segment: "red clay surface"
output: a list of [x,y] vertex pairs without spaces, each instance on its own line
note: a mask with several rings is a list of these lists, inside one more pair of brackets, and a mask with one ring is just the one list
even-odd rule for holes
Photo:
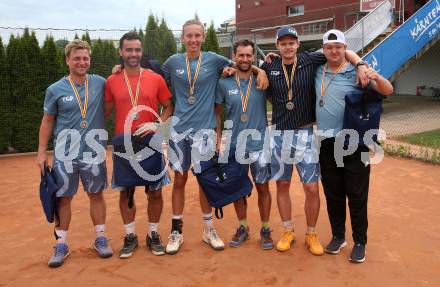
[[[369,205],[369,243],[367,247],[367,262],[358,265],[349,263],[347,259],[352,245],[350,224],[346,223],[349,246],[338,255],[312,256],[304,246],[305,219],[303,209],[304,195],[295,173],[291,190],[294,210],[294,222],[298,240],[291,250],[285,253],[260,250],[258,244],[260,227],[255,190],[249,201],[249,220],[251,231],[251,239],[238,249],[227,248],[223,251],[213,251],[201,241],[202,224],[195,178],[190,176],[187,187],[184,228],[185,242],[179,255],[156,257],[145,249],[145,238],[147,226],[146,211],[146,198],[143,192],[135,193],[138,206],[137,230],[141,245],[133,257],[124,261],[115,256],[109,259],[99,259],[91,248],[94,233],[89,214],[88,200],[81,187],[73,203],[73,216],[69,237],[69,242],[72,254],[60,269],[48,269],[47,264],[54,242],[51,225],[46,222],[41,209],[38,194],[39,173],[35,164],[35,157],[16,157],[12,158],[0,158],[0,179],[2,190],[0,197],[0,286],[207,286],[440,286],[440,191],[439,184],[440,166],[434,166],[411,160],[387,157],[382,163],[372,168]],[[118,193],[110,189],[106,191],[107,211],[107,234],[116,253],[122,244],[123,228],[118,206]],[[224,219],[216,221],[216,227],[225,242],[229,240],[237,224],[233,206],[227,206]],[[170,228],[171,202],[171,184],[164,189],[164,209],[159,230],[165,242]],[[321,191],[321,212],[318,224],[318,233],[322,243],[326,243],[331,237],[324,196]],[[274,184],[271,182],[272,202],[271,226],[274,230],[273,239],[279,240],[281,225],[276,205]],[[111,159],[107,165],[111,172]]]

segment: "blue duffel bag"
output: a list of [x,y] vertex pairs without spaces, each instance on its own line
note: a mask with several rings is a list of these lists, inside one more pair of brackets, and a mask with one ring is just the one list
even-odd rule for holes
[[[382,111],[382,102],[383,96],[374,90],[370,89],[358,90],[360,91],[351,92],[345,95],[345,108],[343,124],[343,129],[351,129],[356,131],[359,136],[359,146],[364,145],[364,136],[366,132],[372,129],[379,129],[380,122],[380,118]],[[349,135],[346,135],[345,141],[345,145],[348,146],[349,140]],[[377,142],[377,133],[373,137],[373,141]]]
[[41,174],[40,189],[39,193],[44,213],[48,222],[52,223],[57,215],[56,200],[56,193],[59,188],[56,182],[56,179],[53,171],[51,167],[46,165],[45,168],[45,175]]
[[253,187],[252,183],[248,175],[248,165],[238,163],[235,158],[235,154],[232,150],[229,154],[227,163],[219,163],[218,156],[217,154],[209,160],[200,162],[200,172],[195,172],[194,167],[192,170],[203,190],[211,206],[215,208],[215,214],[217,218],[223,218],[223,207],[237,200],[241,199],[245,200],[246,197],[250,195]]
[[[124,187],[147,186],[157,184],[162,178],[166,171],[165,163],[162,152],[162,144],[161,137],[149,135],[143,137],[135,136],[131,136],[131,141],[133,150],[136,155],[128,159],[128,155],[124,143],[124,134],[113,138],[112,142],[113,146],[113,170],[114,182],[117,186]],[[152,176],[144,177],[137,173],[133,166],[134,161],[138,163],[145,172]]]

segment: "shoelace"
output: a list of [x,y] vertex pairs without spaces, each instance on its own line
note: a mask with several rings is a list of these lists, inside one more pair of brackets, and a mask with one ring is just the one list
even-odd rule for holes
[[212,229],[208,232],[211,234],[212,238],[216,240],[218,237],[218,236],[215,229]]
[[289,231],[285,231],[282,236],[282,239],[281,240],[285,241],[289,241],[292,239],[290,239],[292,236],[290,232]]
[[178,242],[178,237],[179,233],[176,231],[174,231],[170,234],[169,239],[170,243],[174,244],[174,243]]
[[59,245],[55,246],[55,256],[60,256],[62,255],[63,257],[66,252],[67,254],[67,248],[68,250],[67,246],[63,245]]
[[156,233],[152,233],[151,240],[152,240],[152,244],[155,245],[161,245],[160,235]]
[[272,230],[268,229],[264,229],[261,231],[261,235],[265,238],[270,238],[270,237]]
[[107,239],[103,237],[100,237],[96,239],[96,244],[98,247],[102,247],[106,248],[108,244]]

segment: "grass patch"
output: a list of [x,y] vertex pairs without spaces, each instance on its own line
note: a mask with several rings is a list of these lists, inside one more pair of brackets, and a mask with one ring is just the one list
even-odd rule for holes
[[423,147],[417,152],[412,151],[410,146],[404,145],[396,145],[382,144],[382,148],[383,148],[386,154],[394,156],[402,157],[406,158],[419,160],[428,163],[436,165],[440,165],[440,151],[431,149],[432,148]]
[[440,129],[436,129],[436,130],[429,131],[415,134],[407,135],[399,137],[400,140],[413,144],[418,145],[425,146],[433,148],[438,149],[440,148]]

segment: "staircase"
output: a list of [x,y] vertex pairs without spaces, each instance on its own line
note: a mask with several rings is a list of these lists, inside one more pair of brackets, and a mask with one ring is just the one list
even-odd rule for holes
[[381,42],[389,36],[392,32],[398,28],[398,26],[395,26],[393,25],[389,27],[382,33],[370,43],[363,48],[362,47],[361,51],[358,51],[358,53],[361,58],[368,54],[371,51]]
[[367,45],[363,47],[365,54],[361,54],[364,60],[368,62],[371,66],[383,76],[391,80],[395,79],[415,62],[424,53],[432,47],[440,38],[440,0],[432,0],[427,3],[401,25],[398,27],[392,27],[382,33]]

